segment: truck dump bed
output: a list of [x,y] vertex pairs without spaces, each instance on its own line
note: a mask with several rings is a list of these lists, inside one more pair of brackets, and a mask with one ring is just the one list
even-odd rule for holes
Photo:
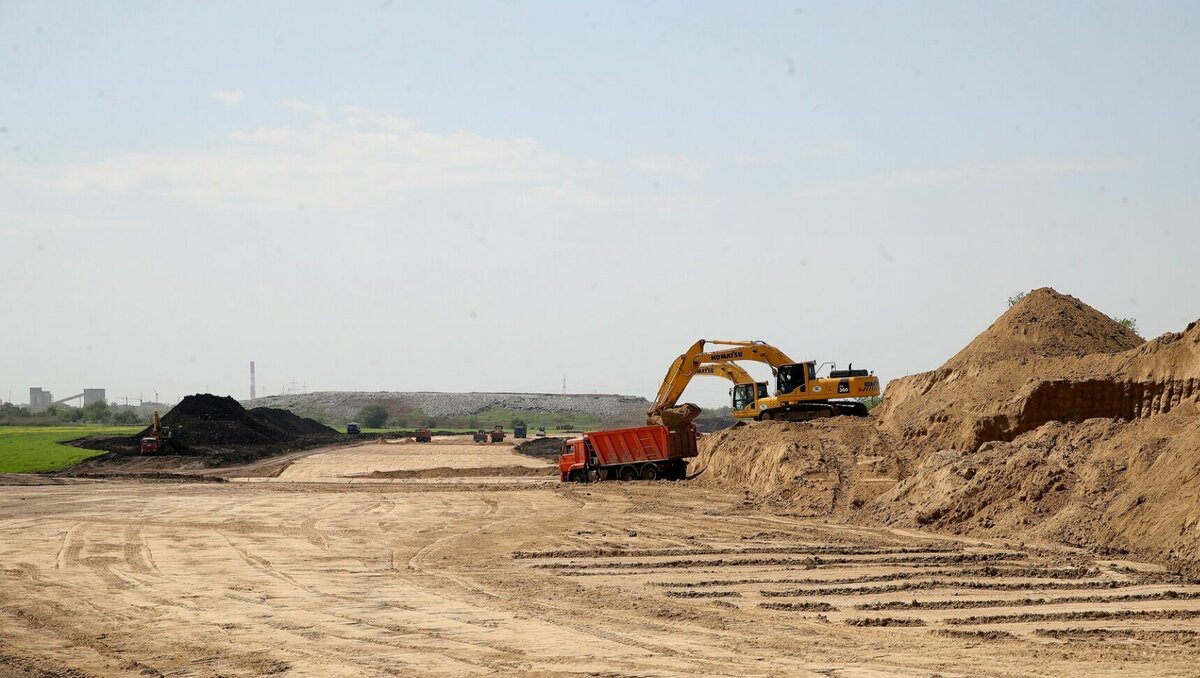
[[563,452],[559,457],[560,478],[563,482],[612,479],[629,480],[637,479],[652,480],[660,478],[679,479],[684,477],[686,470],[686,458],[697,456],[696,428],[689,424],[680,430],[672,431],[662,425],[655,425],[585,433],[583,437],[570,439],[563,443]]
[[658,425],[592,432],[586,435],[601,465],[610,465],[683,458],[696,456],[695,435],[689,431],[678,433],[670,433],[666,427]]

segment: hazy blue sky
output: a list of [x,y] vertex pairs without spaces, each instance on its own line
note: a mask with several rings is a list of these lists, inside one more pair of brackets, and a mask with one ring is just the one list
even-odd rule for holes
[[[653,394],[670,360],[698,337],[766,339],[798,357],[875,368],[884,380],[936,367],[990,323],[1015,292],[1049,284],[1116,316],[1135,316],[1147,336],[1178,329],[1200,316],[1200,4],[1184,2],[589,3],[19,2],[0,0],[0,398],[25,402],[30,385],[51,388],[59,398],[87,387],[107,387],[111,399],[208,391],[247,396],[247,362],[257,360],[261,391],[277,392],[292,377],[310,389],[558,391],[565,371],[570,391]],[[726,384],[712,380],[692,386],[688,398],[709,406],[725,402]]]

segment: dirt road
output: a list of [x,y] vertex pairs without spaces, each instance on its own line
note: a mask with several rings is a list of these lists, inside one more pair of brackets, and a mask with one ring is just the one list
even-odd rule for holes
[[1200,588],[1146,566],[1097,559],[1089,555],[756,513],[743,507],[741,498],[668,482],[578,486],[501,484],[485,470],[513,465],[506,449],[463,451],[463,467],[482,470],[449,486],[396,481],[355,485],[314,480],[413,468],[412,455],[425,453],[432,465],[451,466],[433,451],[404,450],[392,464],[361,447],[307,455],[273,482],[169,484],[123,480],[0,484],[0,676],[155,675],[207,676],[518,675],[768,676],[1193,675],[1200,638]]

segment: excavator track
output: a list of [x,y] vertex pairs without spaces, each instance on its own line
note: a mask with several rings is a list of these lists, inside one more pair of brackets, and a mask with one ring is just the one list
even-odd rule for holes
[[793,422],[840,416],[868,416],[868,410],[863,403],[857,401],[843,402],[806,403],[794,405],[785,409],[768,410],[760,414],[758,419],[763,421],[776,420]]

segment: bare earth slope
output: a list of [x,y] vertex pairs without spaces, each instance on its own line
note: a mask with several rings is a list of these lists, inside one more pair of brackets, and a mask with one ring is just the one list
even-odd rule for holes
[[[1072,297],[1042,288],[1029,294],[938,370],[892,381],[888,386],[884,404],[865,420],[844,419],[772,427],[767,434],[759,424],[705,439],[697,465],[706,469],[699,481],[718,487],[742,487],[754,500],[778,503],[783,497],[797,510],[818,515],[849,513],[890,525],[925,526],[963,534],[1049,539],[1150,558],[1196,574],[1200,567],[1200,324],[1144,343],[1119,324]],[[829,478],[837,477],[839,501],[830,501]]]

